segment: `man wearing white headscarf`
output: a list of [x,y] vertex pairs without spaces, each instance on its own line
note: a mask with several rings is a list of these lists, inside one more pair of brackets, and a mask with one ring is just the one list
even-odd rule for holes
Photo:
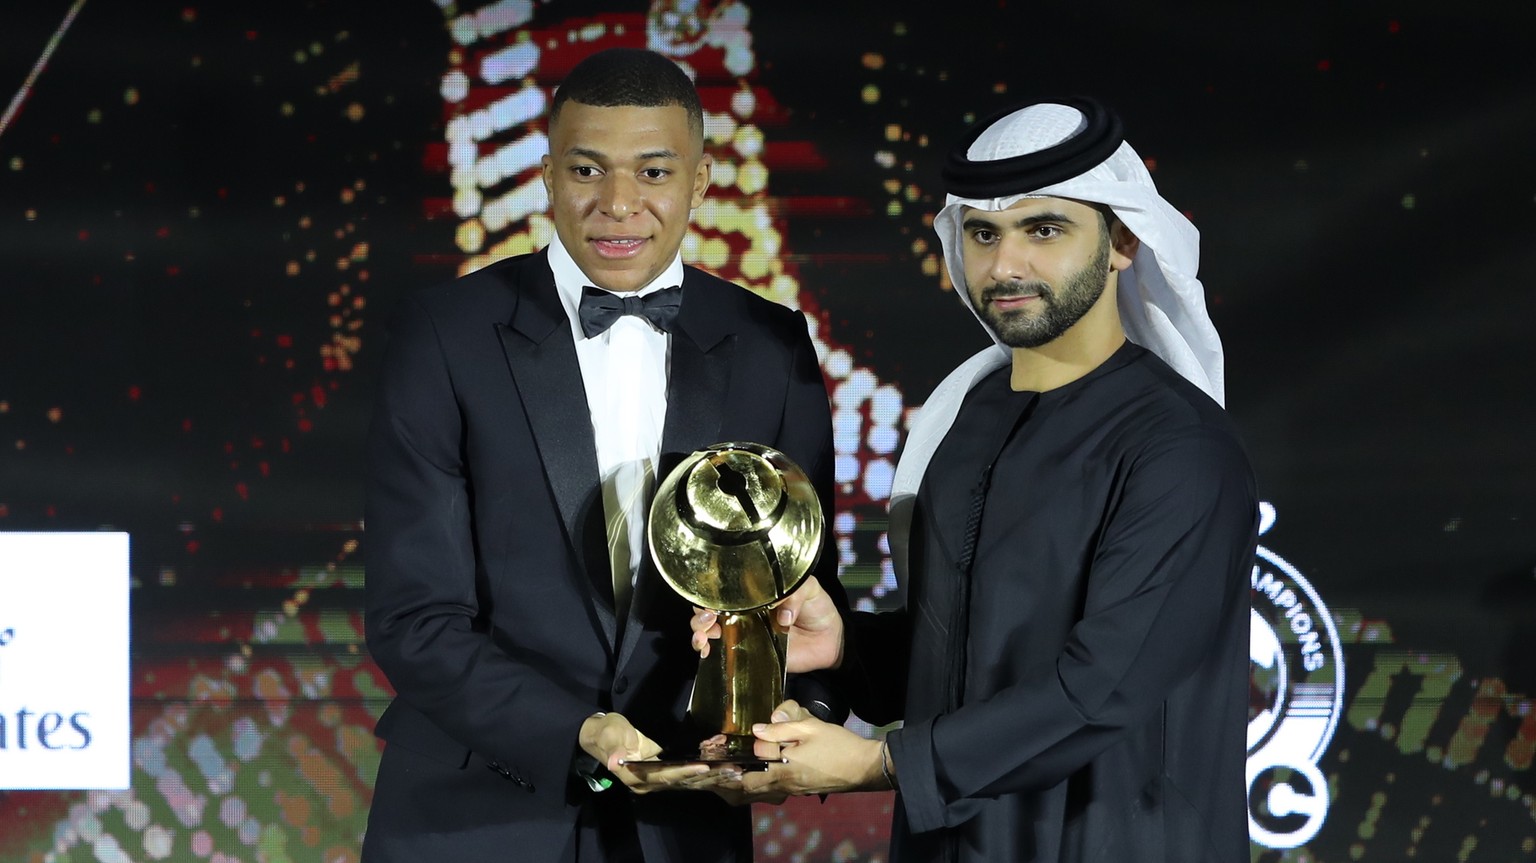
[[[1245,770],[1248,691],[1248,577],[1257,531],[1257,502],[1249,464],[1222,406],[1221,348],[1205,311],[1195,228],[1160,196],[1113,114],[1089,99],[1028,105],[979,124],[944,168],[948,200],[935,221],[952,282],[997,343],[950,374],[924,408],[903,452],[892,506],[891,545],[906,596],[902,611],[840,618],[811,583],[780,614],[793,622],[790,663],[841,667],[856,714],[876,724],[904,722],[879,742],[809,718],[792,702],[758,732],[763,747],[780,743],[785,763],[742,779],[749,792],[800,793],[896,788],[893,861],[1147,861],[1231,863],[1248,857]],[[711,621],[703,615],[694,623],[700,647]]]

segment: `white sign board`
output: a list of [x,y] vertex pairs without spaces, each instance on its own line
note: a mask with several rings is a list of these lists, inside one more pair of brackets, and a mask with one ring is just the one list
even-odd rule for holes
[[0,533],[0,789],[128,789],[130,780],[129,647],[129,536],[125,533]]

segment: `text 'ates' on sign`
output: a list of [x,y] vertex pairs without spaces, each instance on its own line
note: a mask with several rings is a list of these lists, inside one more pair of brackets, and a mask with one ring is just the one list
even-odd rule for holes
[[0,789],[127,789],[130,775],[129,654],[129,536],[119,532],[42,533],[0,532]]

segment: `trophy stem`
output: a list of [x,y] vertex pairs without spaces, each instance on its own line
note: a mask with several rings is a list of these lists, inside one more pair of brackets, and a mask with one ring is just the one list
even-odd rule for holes
[[754,688],[748,680],[753,662],[750,626],[751,622],[736,614],[725,614],[721,619],[722,634],[720,642],[724,681],[729,683],[721,731],[729,736],[751,735]]
[[759,609],[741,613],[722,613],[719,617],[722,635],[711,655],[701,660],[689,712],[700,725],[716,729],[725,737],[724,754],[728,757],[752,757],[755,740],[752,731],[753,724],[769,722],[774,708],[783,701],[787,636],[775,629],[772,609]]

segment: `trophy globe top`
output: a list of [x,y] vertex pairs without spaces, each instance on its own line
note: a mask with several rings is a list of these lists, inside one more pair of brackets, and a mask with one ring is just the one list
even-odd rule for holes
[[651,557],[669,586],[696,606],[727,612],[742,612],[770,605],[792,592],[812,569],[822,548],[823,520],[819,498],[805,473],[783,453],[761,444],[742,442],[716,443],[685,458],[658,486],[647,525]]

